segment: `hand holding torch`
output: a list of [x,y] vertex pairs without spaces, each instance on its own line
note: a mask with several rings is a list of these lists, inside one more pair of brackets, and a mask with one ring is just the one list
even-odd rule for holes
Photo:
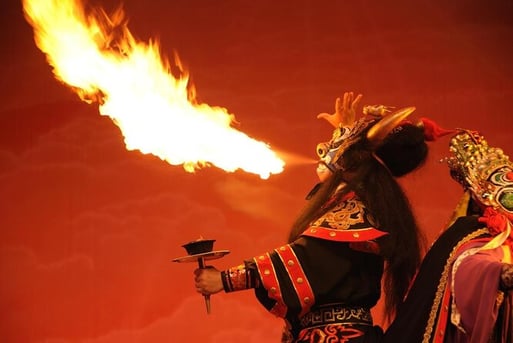
[[[229,250],[223,250],[213,251],[213,245],[216,240],[210,239],[205,239],[201,238],[182,245],[187,251],[188,255],[183,257],[173,259],[173,262],[197,262],[200,269],[205,268],[205,260],[211,260],[220,258],[229,253]],[[204,295],[205,302],[207,314],[210,314],[211,310],[210,301],[210,295]]]

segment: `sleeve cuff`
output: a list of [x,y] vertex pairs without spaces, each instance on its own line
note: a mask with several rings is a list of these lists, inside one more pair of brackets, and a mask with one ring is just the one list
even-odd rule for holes
[[243,264],[238,266],[230,268],[221,272],[221,275],[224,291],[228,293],[231,292],[253,288],[255,288],[257,284],[257,279],[255,271],[253,269],[249,269]]

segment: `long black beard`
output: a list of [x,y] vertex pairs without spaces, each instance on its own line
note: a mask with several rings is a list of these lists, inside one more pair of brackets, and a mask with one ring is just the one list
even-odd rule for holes
[[336,194],[337,197],[341,196],[349,191],[349,187],[345,187],[345,181],[342,176],[342,172],[337,172],[325,182],[321,182],[315,185],[306,197],[308,202],[298,216],[291,228],[289,235],[289,243],[297,239],[302,232],[307,229],[312,222],[320,217],[330,209],[329,207],[324,207],[327,201]]

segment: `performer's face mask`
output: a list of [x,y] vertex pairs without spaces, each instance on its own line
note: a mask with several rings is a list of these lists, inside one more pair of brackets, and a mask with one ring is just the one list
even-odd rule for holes
[[318,170],[321,169],[326,168],[333,173],[338,170],[345,170],[344,160],[343,155],[350,147],[364,137],[362,134],[375,120],[371,120],[363,118],[358,120],[351,126],[345,126],[337,128],[334,130],[332,138],[329,142],[325,142],[317,144],[316,152],[320,160]]
[[462,185],[465,189],[470,191],[474,199],[482,205],[489,206],[506,214],[508,217],[513,218],[513,164],[509,161],[509,157],[499,148],[489,147],[486,140],[479,133],[463,129],[460,133],[453,137],[450,142],[450,151],[455,155],[447,159],[450,170],[451,176]]
[[339,170],[345,171],[348,163],[344,159],[344,154],[351,147],[365,138],[368,142],[368,149],[375,150],[380,145],[388,134],[416,109],[413,107],[407,107],[390,113],[386,106],[365,106],[363,112],[364,116],[359,119],[353,121],[352,125],[346,125],[337,127],[334,131],[331,140],[328,142],[318,144],[316,150],[317,154],[320,159],[317,170],[317,174],[328,174],[328,170],[333,173]]

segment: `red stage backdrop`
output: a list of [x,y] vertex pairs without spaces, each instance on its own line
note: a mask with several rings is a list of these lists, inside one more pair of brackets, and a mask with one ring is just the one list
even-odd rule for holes
[[[97,106],[83,103],[71,89],[56,80],[41,51],[36,47],[31,26],[24,20],[21,2],[8,0],[1,3],[0,156],[0,311],[0,338],[7,343],[218,342],[279,342],[282,323],[263,310],[250,292],[212,295],[212,314],[206,315],[203,299],[194,291],[192,273],[195,265],[170,262],[186,252],[180,245],[200,237],[216,239],[215,248],[232,250],[230,254],[213,264],[223,269],[281,244],[308,191],[317,182],[313,164],[286,165],[284,171],[265,180],[251,174],[206,168],[191,174],[154,156],[126,150],[121,132],[109,118],[99,115]],[[430,117],[446,128],[462,127],[480,130],[493,146],[502,146],[506,153],[513,154],[513,43],[513,2],[509,1],[300,1],[215,1],[201,0],[135,1],[95,1],[88,4],[103,7],[108,13],[122,3],[132,33],[141,41],[158,38],[164,55],[171,57],[175,50],[190,73],[200,102],[224,107],[238,119],[238,129],[283,151],[315,159],[315,145],[331,136],[330,125],[315,118],[319,112],[332,112],[335,99],[348,89],[365,95],[361,103],[418,107],[412,118]],[[449,177],[446,166],[438,161],[447,154],[448,138],[433,143],[427,166],[402,181],[429,242],[443,229],[462,191]],[[378,305],[374,318],[382,321]]]

